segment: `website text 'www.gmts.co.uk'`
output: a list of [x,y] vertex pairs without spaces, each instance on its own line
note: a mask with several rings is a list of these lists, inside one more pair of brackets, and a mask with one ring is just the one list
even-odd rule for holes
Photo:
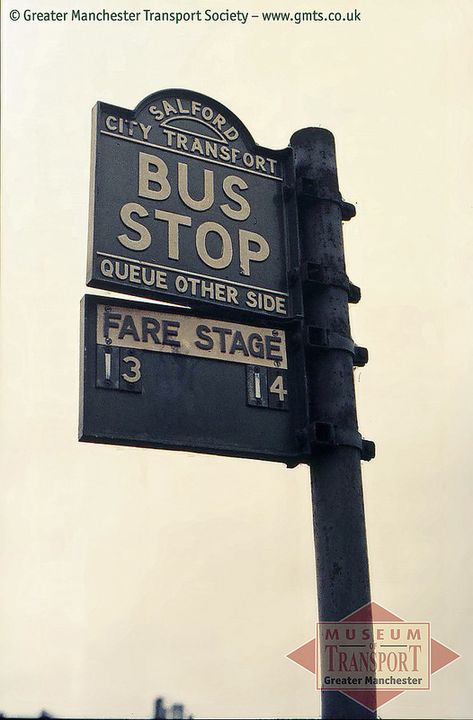
[[[331,11],[327,13],[315,10],[311,11],[295,11],[291,12],[285,11],[272,11],[262,12],[257,16],[266,22],[291,22],[298,24],[309,22],[340,22],[344,21],[353,22],[357,22],[361,21],[361,12],[356,10],[342,12],[340,11]],[[255,14],[253,17],[257,17]]]

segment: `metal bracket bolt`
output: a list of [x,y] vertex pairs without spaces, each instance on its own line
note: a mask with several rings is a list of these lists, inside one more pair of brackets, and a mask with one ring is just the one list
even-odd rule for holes
[[361,300],[361,292],[360,288],[352,283],[346,274],[338,272],[327,266],[315,263],[311,261],[305,261],[300,267],[290,270],[288,274],[288,280],[290,285],[294,284],[300,276],[303,284],[312,285],[316,288],[322,289],[328,286],[338,287],[344,289],[348,295],[348,301],[355,304]]
[[305,343],[307,348],[314,351],[337,350],[341,350],[351,353],[353,358],[353,364],[358,367],[366,365],[368,361],[368,350],[364,347],[355,345],[354,341],[350,338],[341,334],[325,328],[320,328],[309,324],[305,329]]
[[375,442],[364,439],[359,432],[340,428],[330,422],[315,421],[310,424],[307,429],[307,435],[311,446],[324,446],[328,449],[344,446],[354,447],[360,450],[360,456],[362,460],[369,461],[375,457]]
[[297,192],[300,197],[307,197],[317,202],[322,201],[331,202],[337,204],[341,210],[342,221],[350,221],[356,214],[356,208],[353,204],[343,200],[339,192],[333,196],[324,196],[320,194],[315,181],[309,178],[299,177],[297,180]]

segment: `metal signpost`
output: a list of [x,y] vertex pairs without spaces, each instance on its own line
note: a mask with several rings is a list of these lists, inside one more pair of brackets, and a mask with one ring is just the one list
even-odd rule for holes
[[[367,363],[367,350],[356,346],[350,336],[348,302],[358,302],[361,293],[346,277],[341,222],[354,216],[354,207],[342,200],[338,186],[333,135],[313,127],[294,134],[289,148],[278,152],[257,146],[239,118],[211,98],[185,90],[166,90],[147,97],[133,111],[98,102],[93,115],[92,177],[87,285],[161,301],[153,304],[87,294],[83,300],[80,440],[87,441],[184,450],[309,465],[311,474],[319,611],[319,621],[337,621],[370,601],[370,591],[360,461],[374,457],[374,445],[358,433],[352,366]],[[323,718],[372,718],[376,715],[337,691],[322,691]]]
[[[374,444],[363,439],[358,431],[353,376],[353,365],[363,366],[368,360],[366,349],[355,346],[351,339],[347,302],[356,302],[361,298],[359,289],[351,284],[346,274],[343,248],[342,221],[353,217],[355,208],[342,200],[338,186],[334,138],[326,129],[308,128],[295,133],[291,139],[297,172],[302,265],[304,272],[304,304],[306,333],[314,338],[314,348],[306,353],[306,360],[313,449],[310,465],[319,613],[320,622],[338,621],[371,601],[360,461],[374,458]],[[343,719],[362,718],[375,718],[376,714],[341,693],[322,690],[322,717]],[[319,673],[325,673],[323,668],[316,668]]]

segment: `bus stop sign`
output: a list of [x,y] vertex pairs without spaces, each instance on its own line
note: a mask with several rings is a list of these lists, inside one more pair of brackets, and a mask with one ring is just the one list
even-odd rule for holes
[[213,314],[239,316],[262,315],[280,320],[302,317],[300,284],[296,274],[289,272],[299,265],[296,205],[292,148],[276,151],[257,146],[242,122],[229,110],[208,97],[185,90],[165,90],[145,98],[133,111],[99,102],[93,112],[91,198],[87,285],[95,287],[188,305]]

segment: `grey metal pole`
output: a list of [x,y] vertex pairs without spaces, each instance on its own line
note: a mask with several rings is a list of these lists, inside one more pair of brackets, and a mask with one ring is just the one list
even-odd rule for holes
[[[311,424],[309,430],[314,452],[310,466],[315,544],[319,618],[321,622],[338,621],[370,601],[369,573],[360,461],[374,456],[374,444],[362,439],[358,432],[353,375],[353,364],[362,365],[367,361],[367,350],[352,345],[347,302],[359,300],[359,290],[348,281],[345,270],[342,230],[342,219],[350,219],[355,213],[354,207],[342,201],[339,191],[333,135],[325,129],[308,128],[297,131],[290,140],[294,150],[298,196],[298,211],[302,259],[308,386]],[[335,719],[376,718],[375,714],[337,691],[322,691],[322,717]]]

